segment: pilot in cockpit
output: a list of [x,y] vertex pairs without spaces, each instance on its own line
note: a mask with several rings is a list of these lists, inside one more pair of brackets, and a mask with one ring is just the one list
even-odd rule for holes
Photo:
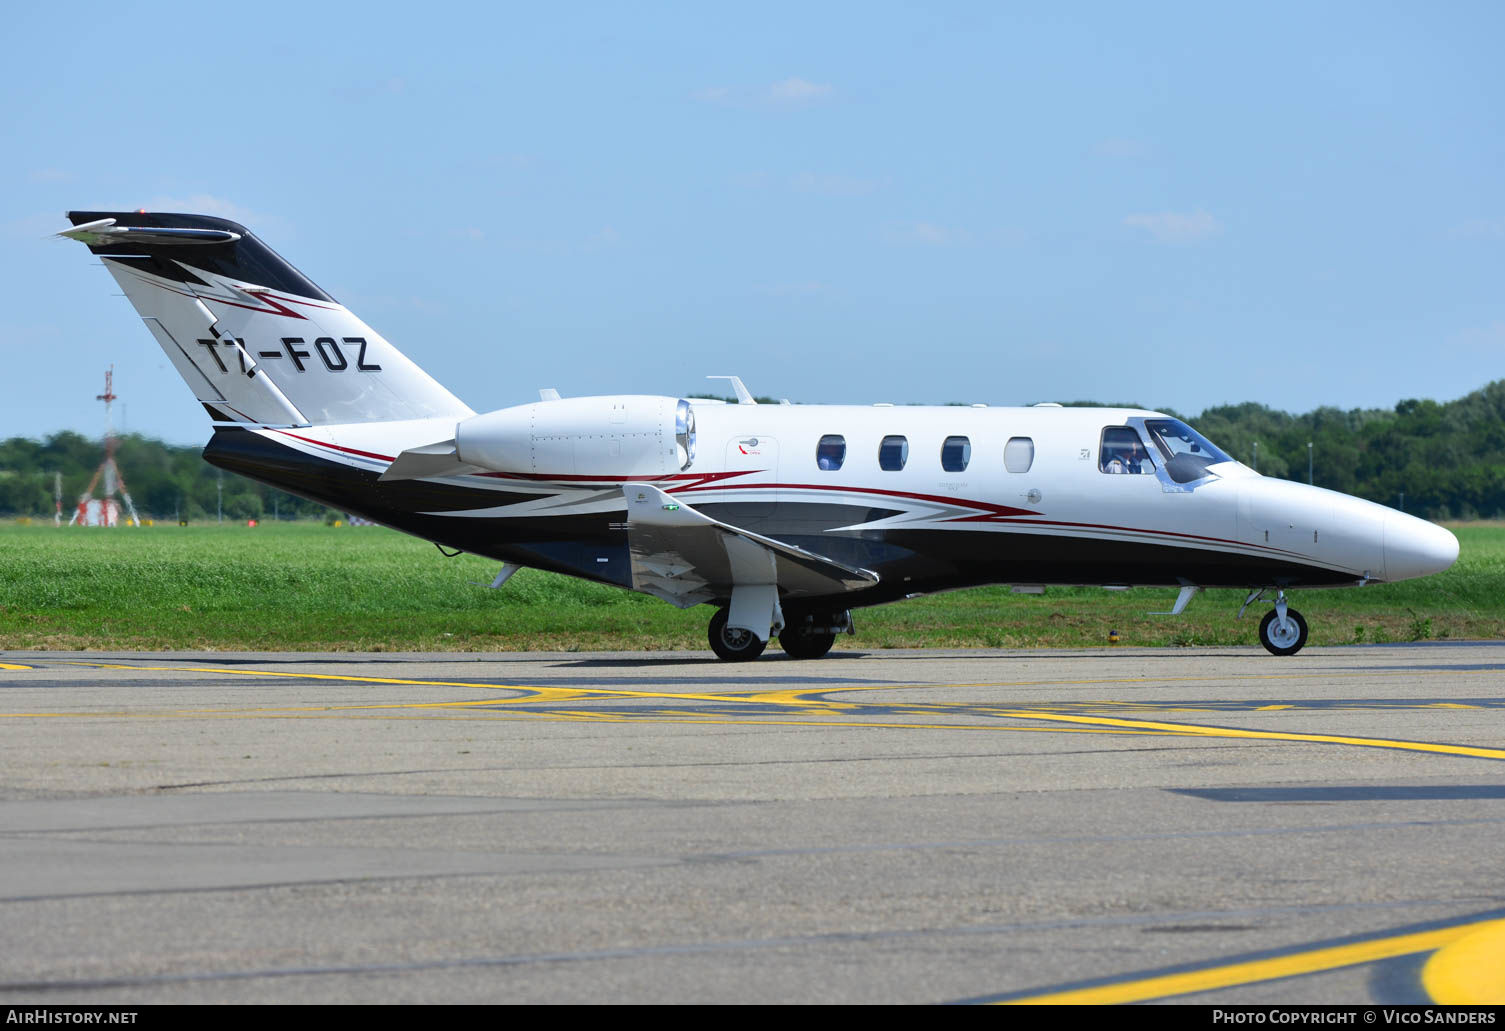
[[1141,444],[1135,441],[1117,443],[1105,449],[1104,460],[1102,468],[1104,472],[1112,474],[1138,474],[1150,472],[1148,457]]

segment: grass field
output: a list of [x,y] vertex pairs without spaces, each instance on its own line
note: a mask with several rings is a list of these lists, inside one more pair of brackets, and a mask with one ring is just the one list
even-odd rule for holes
[[[103,529],[0,525],[0,649],[468,651],[539,650],[704,649],[709,607],[681,611],[650,597],[525,569],[499,591],[486,590],[498,563],[469,556],[446,559],[431,545],[381,528],[282,523],[250,528],[240,525]],[[1147,615],[1170,607],[1175,591],[1146,589],[1113,593],[1091,588],[1050,588],[1045,596],[1011,595],[1007,588],[981,588],[857,611],[854,647],[1074,647],[1102,645],[1113,628],[1128,645],[1252,644],[1262,603],[1236,622],[1242,592],[1211,591],[1197,597],[1180,618]],[[1309,619],[1311,644],[1505,637],[1505,525],[1476,523],[1453,527],[1462,544],[1458,565],[1445,574],[1418,581],[1359,589],[1295,592],[1294,605]]]

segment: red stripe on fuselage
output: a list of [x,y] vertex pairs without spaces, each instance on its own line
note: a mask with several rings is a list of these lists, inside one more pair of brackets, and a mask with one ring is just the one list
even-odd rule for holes
[[726,484],[721,486],[681,488],[670,493],[687,493],[699,490],[738,490],[743,489],[786,490],[819,490],[887,496],[940,503],[952,506],[984,509],[979,515],[952,517],[946,522],[975,522],[984,521],[997,525],[1031,525],[1051,527],[1110,530],[1225,544],[1305,558],[1301,553],[1248,542],[1210,536],[1154,529],[1031,518],[1015,518],[1019,516],[1035,516],[1036,512],[972,500],[875,488],[849,487],[827,484]]
[[328,442],[306,437],[280,429],[273,431],[286,436],[319,446],[340,452],[383,461],[391,462],[395,459],[391,456],[347,447]]
[[[566,482],[584,485],[594,482],[612,486],[617,486],[629,482],[648,482],[685,481],[691,486],[737,476],[766,471],[764,470],[748,470],[698,474],[682,473],[656,477],[641,476],[633,477],[626,476],[616,477],[489,472],[469,474],[489,478],[518,480],[528,482]],[[372,459],[390,462],[396,460],[393,456],[347,447],[330,442],[317,440],[279,429],[274,432],[335,451]]]
[[764,472],[767,470],[738,470],[712,473],[683,473],[654,476],[611,476],[564,474],[542,474],[494,471],[472,474],[489,478],[513,479],[534,482],[576,483],[581,484],[597,483],[615,485],[631,482],[657,482],[684,481],[686,485],[676,490],[690,489],[700,484],[723,480],[727,478]]
[[[1301,553],[1238,540],[1148,528],[1014,517],[1033,516],[1034,512],[988,503],[934,495],[880,489],[820,484],[736,484],[724,483],[702,487],[703,482],[766,471],[762,469],[701,474],[682,473],[656,478],[659,482],[670,480],[699,481],[672,488],[668,492],[678,494],[707,490],[736,490],[751,489],[774,490],[819,490],[856,493],[910,499],[986,510],[976,516],[954,517],[947,522],[987,521],[996,525],[1011,525],[1105,530],[1228,545],[1296,557],[1308,562],[1309,558]],[[610,485],[632,482],[653,482],[654,478],[640,477],[547,476],[540,474],[484,473],[486,477],[552,482],[595,482]],[[359,450],[305,437],[282,430],[275,430],[284,435],[336,451],[391,462],[392,456]]]
[[[966,499],[883,489],[822,484],[783,483],[779,484],[747,484],[743,483],[709,487],[690,486],[676,489],[671,493],[685,493],[701,490],[762,488],[768,490],[818,490],[879,495],[939,503],[957,507],[963,507],[983,510],[981,518],[1004,517],[1019,515],[1034,515],[1033,511]],[[970,521],[980,516],[959,517]]]

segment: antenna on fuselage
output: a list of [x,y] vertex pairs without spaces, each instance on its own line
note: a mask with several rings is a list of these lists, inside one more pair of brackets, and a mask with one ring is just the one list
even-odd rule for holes
[[707,375],[707,379],[720,379],[729,380],[738,399],[738,404],[745,405],[757,405],[756,401],[738,376],[730,375]]

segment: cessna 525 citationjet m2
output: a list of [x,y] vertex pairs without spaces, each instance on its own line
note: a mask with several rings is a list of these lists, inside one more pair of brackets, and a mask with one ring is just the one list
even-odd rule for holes
[[997,583],[1029,591],[1051,584],[1180,587],[1174,615],[1202,588],[1240,588],[1274,601],[1259,627],[1260,642],[1273,654],[1294,654],[1307,641],[1306,621],[1286,603],[1287,590],[1401,580],[1446,570],[1458,557],[1457,539],[1443,528],[1361,499],[1256,474],[1182,422],[1151,411],[1042,405],[1024,408],[758,405],[732,376],[740,404],[640,395],[565,398],[545,389],[537,402],[477,414],[240,224],[198,214],[70,212],[68,236],[99,256],[213,422],[204,458],[218,466],[434,542],[502,561],[495,587],[520,567],[533,567],[649,593],[679,607],[710,604],[709,644],[723,660],[755,659],[773,635],[793,658],[817,658],[851,625],[850,610],[942,590]]

